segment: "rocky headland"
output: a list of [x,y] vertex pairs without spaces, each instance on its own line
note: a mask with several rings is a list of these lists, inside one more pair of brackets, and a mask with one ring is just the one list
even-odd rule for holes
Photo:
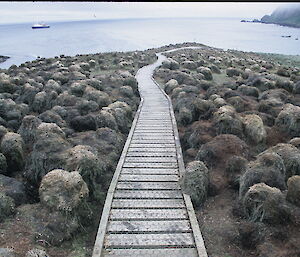
[[300,4],[294,5],[296,4],[291,4],[293,5],[285,5],[278,8],[270,15],[265,15],[265,16],[261,18],[260,22],[265,23],[278,24],[278,25],[294,27],[300,28]]
[[299,256],[300,220],[300,136],[300,67],[295,59],[293,65],[277,55],[260,54],[203,47],[202,49],[184,50],[167,53],[169,59],[155,72],[154,76],[172,100],[179,131],[187,172],[182,181],[182,187],[192,198],[209,256],[224,256],[247,257],[251,256],[270,257],[278,256],[283,257]]
[[288,5],[281,6],[274,10],[271,15],[266,15],[264,16],[260,19],[255,19],[251,21],[243,20],[240,21],[243,22],[255,22],[269,24],[277,24],[277,25],[293,27],[300,28],[300,4],[286,4]]

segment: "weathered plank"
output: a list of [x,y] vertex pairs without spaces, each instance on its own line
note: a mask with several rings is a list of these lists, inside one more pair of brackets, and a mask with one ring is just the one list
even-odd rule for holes
[[131,143],[133,146],[138,145],[152,145],[152,147],[159,147],[161,145],[169,146],[169,147],[173,145],[174,147],[175,142],[172,138],[172,140],[164,139],[155,139],[151,140],[143,139],[132,139]]
[[114,194],[114,198],[117,199],[117,198],[124,199],[182,199],[183,197],[181,191],[177,190],[138,190],[116,190]]
[[141,116],[140,115],[139,120],[141,123],[145,121],[146,122],[154,122],[159,123],[163,121],[163,122],[168,123],[166,122],[171,123],[171,117],[169,116]]
[[147,148],[139,147],[131,147],[128,149],[128,153],[133,152],[152,152],[150,153],[155,152],[159,153],[166,152],[172,152],[176,153],[176,150],[172,147],[168,147],[170,148],[166,147],[162,148],[163,147],[158,148],[154,146],[155,147],[145,147]]
[[185,208],[185,205],[183,199],[160,199],[162,200],[154,199],[114,199],[112,203],[112,208]]
[[173,233],[169,234],[108,234],[106,239],[105,246],[108,247],[131,247],[129,248],[137,247],[141,248],[143,246],[159,246],[163,247],[172,246],[174,247],[177,246],[181,247],[194,246],[194,242],[193,237],[191,233]]
[[169,220],[151,221],[147,220],[147,221],[126,220],[124,221],[112,221],[109,223],[108,230],[109,233],[124,232],[126,233],[131,232],[171,232],[175,233],[182,232],[190,232],[191,228],[188,220]]
[[139,123],[137,124],[142,125],[142,124],[149,125],[167,125],[171,126],[171,120],[139,120]]
[[110,218],[112,220],[157,220],[182,219],[186,219],[188,218],[187,213],[185,209],[111,209],[111,213]]
[[129,162],[131,163],[125,162],[123,166],[125,168],[176,168],[178,167],[177,163],[145,163],[137,163]]
[[189,257],[198,256],[195,248],[174,248],[152,249],[113,249],[109,248],[104,250],[106,251],[104,252],[105,256],[114,257]]
[[174,134],[172,130],[138,130],[136,131],[135,131],[134,135],[153,135],[172,136],[173,138]]
[[131,143],[129,150],[131,150],[131,148],[166,148],[170,149],[168,148],[173,148],[174,150],[175,143],[161,143],[157,144],[141,143]]
[[156,190],[160,189],[161,190],[175,190],[173,189],[179,190],[180,188],[179,184],[176,182],[145,182],[134,181],[130,182],[118,182],[117,187],[117,189],[122,189],[141,190]]
[[146,163],[177,163],[177,158],[175,157],[149,157],[151,156],[145,157],[131,157],[129,156],[125,158],[125,162],[128,163],[132,162],[133,163],[141,162]]
[[172,129],[172,126],[169,122],[165,124],[163,123],[159,123],[155,124],[151,123],[149,124],[139,123],[137,124],[137,128],[157,128],[166,129],[164,128]]
[[176,174],[177,175],[162,175],[158,174],[150,175],[146,175],[138,174],[140,175],[123,174],[122,171],[119,177],[119,182],[122,181],[137,181],[160,182],[178,182],[179,178],[180,177]]
[[140,152],[132,151],[128,151],[127,154],[127,158],[130,157],[176,157],[176,153],[175,151],[171,152]]
[[134,135],[134,137],[132,139],[132,143],[136,143],[137,141],[140,143],[149,143],[153,144],[162,143],[174,143],[174,137],[172,136],[164,135],[166,136],[159,134],[155,135],[151,134],[153,135]]
[[173,135],[169,135],[165,134],[164,135],[160,134],[156,134],[156,135],[149,133],[147,134],[134,134],[132,140],[152,140],[150,141],[155,140],[153,141],[158,140],[172,140],[172,142],[174,141],[174,137]]
[[170,169],[162,168],[123,168],[121,173],[124,175],[124,174],[141,175],[162,175],[167,175],[165,174],[172,175],[179,175],[178,170],[179,169],[174,168]]
[[145,123],[139,123],[137,126],[138,129],[148,128],[159,129],[157,128],[164,129],[172,129],[172,125],[169,123],[155,123],[151,122],[147,123],[143,122]]

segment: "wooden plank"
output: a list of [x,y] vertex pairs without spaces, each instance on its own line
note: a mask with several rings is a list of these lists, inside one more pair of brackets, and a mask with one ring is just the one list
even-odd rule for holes
[[111,209],[110,220],[157,220],[182,219],[186,219],[188,218],[187,213],[185,209]]
[[149,147],[145,148],[139,147],[132,147],[132,146],[128,149],[128,153],[135,152],[141,152],[139,153],[144,152],[159,153],[168,152],[172,152],[176,153],[176,152],[175,148],[171,147],[167,148],[168,147],[163,148]]
[[172,124],[168,122],[167,124],[160,123],[154,124],[152,123],[148,124],[142,123],[138,123],[137,126],[138,129],[143,128],[157,128],[166,129],[164,128],[172,129]]
[[131,143],[132,144],[153,144],[151,145],[158,144],[173,144],[175,143],[174,138],[170,139],[165,139],[161,138],[157,139],[138,139],[132,138]]
[[172,130],[158,130],[148,129],[150,130],[145,129],[143,130],[137,130],[135,131],[135,135],[160,135],[164,136],[165,135],[170,136],[174,136],[174,134]]
[[[169,113],[169,111],[168,107],[163,108],[161,107],[159,108],[153,108],[153,112],[152,110],[150,111],[149,111],[145,109],[144,109],[139,113],[144,114],[162,114]],[[159,111],[157,110],[162,109],[162,111]],[[145,106],[147,106],[146,104]]]
[[180,188],[179,184],[176,182],[143,182],[136,181],[132,182],[118,182],[117,187],[117,189],[122,189],[141,190],[159,190],[157,189],[164,190],[175,190],[173,189],[179,190]]
[[134,137],[132,139],[132,143],[136,143],[137,141],[141,141],[141,143],[174,143],[174,138],[173,136],[165,135],[166,136],[159,134],[155,135],[151,134],[153,135],[134,135]]
[[169,116],[142,116],[139,117],[139,122],[154,122],[158,123],[164,121],[162,122],[171,123],[171,117]]
[[151,175],[149,174],[158,175],[164,175],[169,174],[174,175],[178,175],[178,169],[174,168],[173,169],[157,168],[123,168],[121,173],[124,175],[125,174],[146,175]]
[[153,125],[155,126],[147,125],[148,126],[140,124],[136,129],[136,131],[143,130],[168,130],[173,131],[173,127],[169,125],[165,126],[167,125]]
[[157,126],[153,127],[149,126],[144,126],[140,125],[140,126],[136,128],[135,132],[144,131],[164,131],[173,132],[173,128],[171,127],[167,127],[167,128],[163,126]]
[[161,113],[156,112],[150,113],[148,111],[148,113],[144,111],[140,113],[140,117],[170,117],[171,119],[171,116],[168,110],[165,112],[159,112]]
[[140,130],[170,130],[168,131],[172,130],[172,126],[168,125],[161,125],[163,124],[157,125],[149,125],[141,124],[137,126],[137,129]]
[[148,157],[130,157],[130,156],[125,158],[125,162],[128,163],[132,162],[133,163],[141,162],[146,163],[177,163],[177,158],[173,157]]
[[[146,108],[141,111],[142,114],[161,114],[168,113],[168,108],[166,107],[158,106],[154,107],[156,106],[153,107],[153,113],[151,108],[151,110],[147,110]],[[147,105],[144,106],[147,106],[150,104],[148,102]],[[166,111],[167,109],[167,113]]]
[[182,194],[180,190],[148,190],[150,191],[144,190],[139,190],[141,191],[135,190],[116,190],[114,194],[114,198],[116,199],[120,198],[121,199],[181,199],[183,198]]
[[139,119],[138,123],[139,125],[143,124],[148,125],[167,125],[171,126],[171,118],[170,120],[166,119],[165,120],[161,119],[157,120],[145,120]]
[[134,220],[130,221],[111,221],[108,226],[108,233],[125,232],[170,232],[174,233],[185,232],[191,232],[191,228],[188,220],[175,220],[177,221],[171,220],[149,221],[150,220],[144,221],[137,221]]
[[150,116],[140,115],[139,118],[139,122],[147,121],[151,122],[152,121],[157,122],[162,121],[167,122],[165,121],[171,122],[171,117],[170,115],[166,116],[167,115],[154,116]]
[[125,168],[176,168],[178,167],[177,163],[131,163],[133,162],[129,163],[125,162],[123,166]]
[[139,117],[139,121],[161,121],[161,120],[170,122],[171,124],[171,116],[170,114],[168,115],[140,115]]
[[148,111],[148,113],[144,111],[140,113],[140,117],[170,117],[171,119],[171,116],[169,112],[170,111],[163,112],[159,112],[161,113],[157,112],[149,113]]
[[174,134],[172,130],[167,131],[165,130],[159,131],[161,130],[136,130],[134,133],[134,135],[154,135],[152,136],[156,135],[169,136],[174,136]]
[[140,120],[138,124],[140,126],[150,127],[155,126],[160,126],[167,127],[165,126],[172,128],[172,124],[170,119],[170,121],[165,119],[165,121],[163,118],[159,120]]
[[108,247],[119,247],[117,248],[125,247],[132,248],[137,247],[142,248],[143,246],[147,247],[151,246],[155,246],[168,247],[166,246],[174,247],[178,246],[179,247],[183,247],[194,246],[194,242],[193,237],[191,233],[173,233],[171,234],[108,234],[106,239],[105,246]]
[[173,130],[173,126],[172,128],[171,124],[166,125],[164,124],[158,124],[160,125],[154,124],[156,125],[151,126],[151,124],[143,125],[144,124],[139,124],[137,128],[137,130],[144,129],[146,129],[151,130],[151,129],[155,130],[159,129],[164,130],[164,129]]
[[122,181],[141,181],[162,182],[178,182],[179,178],[179,176],[177,175],[160,175],[156,174],[152,175],[135,175],[125,174],[121,173],[119,177],[119,182]]
[[164,136],[159,134],[156,136],[141,136],[135,135],[132,139],[131,143],[135,144],[136,143],[147,143],[151,144],[166,143],[175,143],[174,138],[173,136]]
[[162,140],[160,139],[165,140],[170,140],[174,141],[174,137],[173,135],[163,134],[165,135],[161,134],[156,134],[156,135],[149,133],[148,134],[144,133],[145,134],[134,134],[132,140]]
[[114,199],[112,203],[112,208],[185,208],[185,205],[183,199],[160,199],[162,200],[154,199]]
[[176,159],[176,153],[175,151],[171,152],[169,151],[168,153],[167,151],[163,152],[140,152],[132,151],[128,151],[126,156],[129,157],[175,157]]
[[163,249],[105,249],[105,253],[104,251],[105,256],[114,257],[198,257],[197,252],[195,248],[165,248]]
[[130,149],[133,148],[172,148],[176,145],[173,143],[161,143],[157,144],[141,143],[131,143],[130,145]]

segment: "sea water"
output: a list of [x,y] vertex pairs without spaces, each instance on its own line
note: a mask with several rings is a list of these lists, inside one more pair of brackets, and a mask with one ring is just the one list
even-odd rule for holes
[[[0,25],[0,55],[4,55],[12,57],[5,62],[0,64],[0,68],[8,68],[13,64],[18,65],[24,62],[33,60],[39,57],[52,57],[62,55],[73,56],[77,54],[84,54],[115,51],[121,51],[144,50],[149,48],[158,47],[172,43],[195,42],[218,48],[258,52],[300,55],[300,29],[269,24],[251,23],[242,23],[238,18],[160,18],[158,19],[137,19],[103,20],[65,22],[55,22],[48,24],[52,27],[48,29],[31,29],[32,24],[12,24]],[[281,36],[292,36],[287,38]]]

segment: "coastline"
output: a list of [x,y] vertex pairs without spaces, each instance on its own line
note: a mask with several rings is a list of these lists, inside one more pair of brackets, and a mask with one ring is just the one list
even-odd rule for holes
[[254,22],[265,24],[271,24],[287,27],[296,28],[300,28],[300,25],[292,24],[285,23],[279,22],[268,22],[260,21],[256,21]]
[[300,28],[300,25],[295,25],[284,23],[279,23],[281,22],[276,23],[272,22],[261,22],[259,23],[269,24],[273,24],[286,27],[299,28]]
[[267,22],[260,20],[256,19],[252,20],[247,20],[243,19],[239,22],[250,23],[254,23],[269,24],[277,25],[285,27],[296,28],[300,28],[300,25],[286,23],[278,22]]

